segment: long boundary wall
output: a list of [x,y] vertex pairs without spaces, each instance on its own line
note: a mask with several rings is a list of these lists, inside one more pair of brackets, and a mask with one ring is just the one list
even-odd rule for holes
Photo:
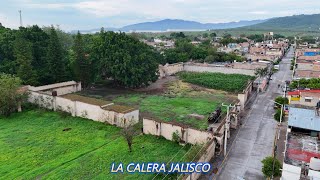
[[206,143],[212,139],[214,138],[214,137],[213,133],[202,131],[179,125],[176,125],[172,123],[168,122],[163,122],[152,120],[151,120],[144,118],[143,121],[143,130],[144,134],[149,134],[159,136],[161,136],[169,140],[172,140],[172,134],[176,132],[178,134],[182,141],[192,144],[202,144]]
[[115,125],[119,127],[123,127],[130,124],[135,124],[139,122],[139,110],[134,110],[130,112],[126,113],[120,113],[103,109],[99,106],[81,102],[77,101],[73,101],[68,99],[56,96],[56,97],[44,93],[38,92],[31,92],[28,101],[32,103],[37,104],[42,107],[56,111],[63,111],[69,113],[73,116],[81,117],[101,122],[106,122],[110,124]]

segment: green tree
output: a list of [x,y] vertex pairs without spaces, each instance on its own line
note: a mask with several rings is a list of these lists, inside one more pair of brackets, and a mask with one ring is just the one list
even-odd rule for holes
[[261,161],[263,165],[262,170],[263,173],[266,178],[277,177],[281,176],[281,164],[279,160],[275,158],[271,157],[266,157]]
[[20,27],[18,32],[17,32],[20,37],[22,37],[31,43],[32,51],[32,66],[35,71],[37,75],[37,79],[39,83],[41,85],[50,83],[47,81],[49,74],[49,65],[47,62],[47,56],[48,42],[49,38],[48,34],[39,27],[36,25],[28,27]]
[[23,38],[19,37],[15,40],[14,45],[14,54],[16,58],[18,66],[18,69],[17,74],[21,79],[23,83],[23,84],[32,85],[36,85],[37,83],[37,77],[35,72],[31,64],[32,60],[32,48],[31,46],[32,44]]
[[0,73],[0,115],[8,116],[12,113],[16,111],[17,109],[18,104],[21,99],[21,95],[19,94],[18,89],[21,85],[21,79],[12,75],[11,75]]
[[122,33],[106,32],[102,29],[98,37],[94,41],[91,55],[95,64],[95,71],[99,77],[112,79],[118,84],[122,86],[134,88],[137,87],[144,86],[149,84],[157,79],[157,71],[160,60],[157,52],[149,46],[132,37]]
[[217,35],[214,31],[212,34],[211,32],[209,36],[212,38],[216,37]]
[[89,59],[87,58],[86,57],[83,41],[82,36],[79,31],[78,31],[77,35],[76,35],[73,48],[75,61],[74,64],[74,68],[75,72],[76,80],[81,81],[84,88],[88,87],[91,77],[91,72]]
[[55,83],[65,81],[67,77],[66,70],[66,63],[63,56],[63,51],[58,37],[55,29],[53,28],[55,27],[51,27],[49,38],[49,42],[47,56],[48,63],[50,68],[49,71],[50,72],[49,79],[50,83]]
[[23,83],[23,84],[30,85],[36,85],[37,83],[37,79],[35,71],[34,71],[31,62],[32,64],[32,57],[33,59],[32,52],[32,44],[23,38],[21,37],[19,37],[15,40],[14,45],[14,54],[16,58],[18,66],[18,70],[17,73],[18,77],[20,77]]
[[258,77],[263,77],[267,75],[268,71],[268,69],[266,68],[259,68],[255,69],[255,75],[260,76]]

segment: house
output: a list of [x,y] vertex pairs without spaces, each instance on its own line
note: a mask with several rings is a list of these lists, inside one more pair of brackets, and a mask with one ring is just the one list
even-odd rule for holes
[[284,158],[282,170],[282,180],[319,179],[320,177],[320,153],[318,149],[320,146],[320,139],[319,141],[320,133],[320,117],[315,110],[289,107],[289,111],[288,122],[287,137],[285,147]]
[[296,105],[300,105],[304,106],[315,107],[318,102],[319,102],[320,94],[320,89],[318,90],[299,90],[288,92],[288,94],[289,104]]

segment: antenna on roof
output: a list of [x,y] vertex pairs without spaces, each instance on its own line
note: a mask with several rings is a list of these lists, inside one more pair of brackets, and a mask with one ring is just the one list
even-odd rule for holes
[[20,27],[23,27],[22,18],[22,12],[23,11],[19,10],[20,20]]

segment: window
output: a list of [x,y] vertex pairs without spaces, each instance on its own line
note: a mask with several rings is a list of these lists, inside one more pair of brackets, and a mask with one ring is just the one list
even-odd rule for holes
[[311,102],[313,98],[311,97],[305,97],[305,102]]

